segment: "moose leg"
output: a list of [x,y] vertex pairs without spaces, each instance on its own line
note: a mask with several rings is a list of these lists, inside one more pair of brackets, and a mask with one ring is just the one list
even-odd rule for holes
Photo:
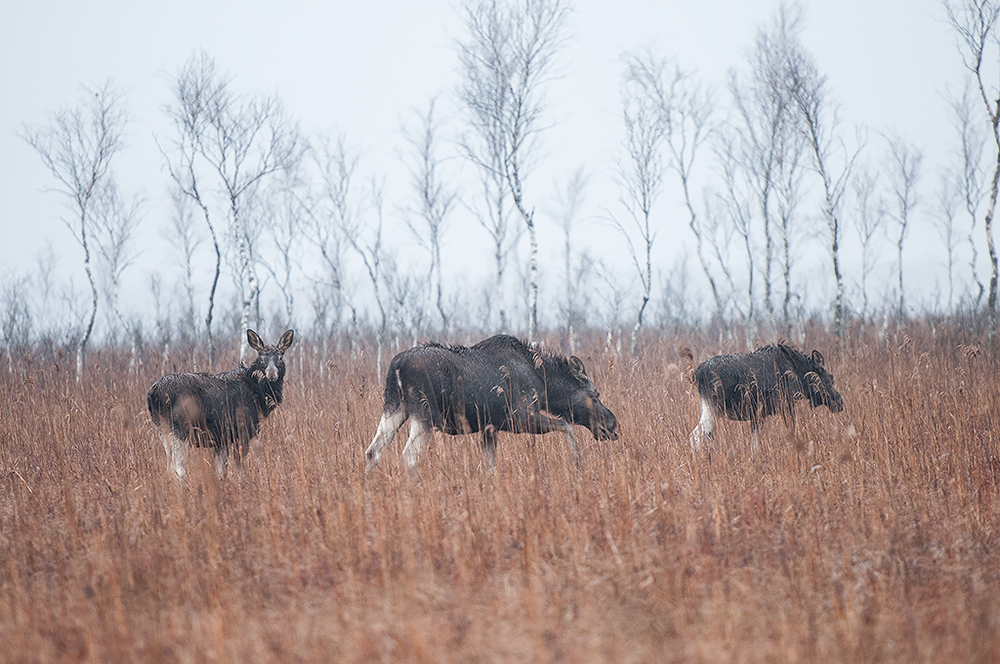
[[758,433],[764,417],[754,417],[750,419],[750,426],[751,432],[750,445],[751,457],[757,454],[759,450],[759,440]]
[[168,465],[172,465],[172,448],[173,444],[172,442],[173,436],[165,429],[160,429],[159,432],[160,438],[168,461]]
[[231,441],[230,449],[227,453],[226,461],[228,461],[228,453],[232,452],[232,460],[235,470],[242,471],[245,460],[249,453],[249,437],[247,438],[241,438]]
[[482,437],[482,445],[488,468],[492,472],[495,468],[495,462],[497,433],[496,428],[492,425],[488,425],[483,428],[481,433]]
[[689,437],[689,441],[691,446],[695,452],[699,452],[702,439],[709,439],[713,436],[716,424],[716,418],[712,406],[706,399],[701,398],[701,417],[698,424],[691,433]]
[[418,416],[411,419],[411,425],[409,437],[402,453],[404,463],[411,468],[415,466],[421,455],[430,437],[431,431],[430,426],[422,422]]
[[565,437],[573,455],[575,465],[578,470],[582,467],[582,457],[571,426],[566,422],[564,429]]
[[[222,445],[216,448],[216,457],[215,461],[217,478],[224,479],[226,473],[228,462],[228,446]],[[238,456],[238,451],[236,455]]]
[[378,465],[383,451],[393,440],[397,431],[407,418],[404,407],[400,406],[398,410],[392,413],[383,413],[382,417],[372,441],[365,452],[366,462],[366,471],[370,470]]
[[795,401],[793,397],[789,396],[786,403],[786,409],[783,415],[786,426],[791,430],[792,438],[796,439],[796,422]]
[[567,422],[559,418],[554,418],[539,412],[533,412],[529,414],[527,425],[527,430],[522,433],[542,434],[555,431],[561,431],[565,436],[567,442],[573,455],[575,464],[578,469],[582,466],[582,458],[571,425]]
[[161,430],[161,439],[168,459],[168,463],[173,469],[179,479],[184,479],[185,473],[186,460],[188,452],[188,442],[180,438],[172,431]]

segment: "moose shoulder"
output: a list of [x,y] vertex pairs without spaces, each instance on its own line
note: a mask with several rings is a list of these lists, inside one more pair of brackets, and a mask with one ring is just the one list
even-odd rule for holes
[[267,417],[282,401],[283,381],[285,373],[284,353],[293,342],[294,330],[285,331],[276,346],[266,346],[256,332],[248,329],[247,338],[251,347],[259,355],[248,368],[242,364],[235,370],[217,375],[201,373],[181,373],[164,376],[151,387],[147,396],[147,404],[153,423],[158,427],[167,457],[178,477],[184,478],[189,445],[211,447],[216,451],[216,468],[220,476],[224,475],[229,449],[233,449],[238,464],[248,451],[249,442],[257,433],[262,419]]
[[416,464],[434,428],[450,435],[480,432],[488,466],[495,467],[496,431],[541,434],[553,431],[563,431],[578,467],[582,459],[571,426],[577,424],[588,427],[596,439],[617,439],[616,417],[602,402],[580,359],[574,356],[567,358],[538,350],[509,335],[496,335],[470,347],[427,344],[404,351],[393,358],[386,376],[383,414],[373,439],[366,451],[366,468],[371,469],[379,463],[382,454],[406,419],[412,419],[409,436],[402,457],[408,466]]
[[809,356],[784,344],[765,346],[748,354],[721,355],[705,360],[694,372],[693,379],[697,385],[701,403],[701,417],[698,425],[690,435],[690,443],[697,451],[703,438],[710,438],[714,433],[717,416],[722,415],[733,420],[749,421],[753,430],[757,429],[764,418],[779,412],[793,426],[795,418],[794,402],[805,398],[814,407],[825,405],[833,412],[841,412],[844,407],[842,397],[834,387],[834,376],[826,370],[823,355],[815,350]]

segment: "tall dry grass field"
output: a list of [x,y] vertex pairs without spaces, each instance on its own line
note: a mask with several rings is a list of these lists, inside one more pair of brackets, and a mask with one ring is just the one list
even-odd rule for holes
[[94,354],[83,384],[74,383],[70,362],[23,363],[0,379],[0,660],[13,662],[496,661],[636,662],[703,661],[996,661],[1000,654],[1000,541],[998,537],[1000,402],[997,362],[947,337],[916,327],[885,342],[864,336],[838,350],[832,338],[812,333],[804,349],[821,348],[847,404],[842,414],[800,405],[795,435],[776,418],[769,420],[752,455],[746,424],[724,423],[719,437],[695,457],[686,443],[699,412],[692,386],[676,368],[678,344],[691,344],[700,360],[720,350],[704,339],[652,339],[638,363],[595,340],[578,351],[620,425],[621,439],[602,443],[578,429],[585,465],[578,473],[562,436],[500,436],[496,473],[486,472],[477,437],[435,437],[414,473],[402,469],[398,438],[378,469],[365,475],[363,454],[380,416],[382,383],[370,353],[319,358],[306,340],[290,350],[285,402],[264,425],[245,467],[219,482],[207,451],[193,453],[186,485],[174,480],[145,408],[145,390],[162,373],[158,357],[147,356],[137,376],[118,358]]

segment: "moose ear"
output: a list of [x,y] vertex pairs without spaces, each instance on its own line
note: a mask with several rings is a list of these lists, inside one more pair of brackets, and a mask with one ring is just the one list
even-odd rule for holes
[[585,370],[584,363],[577,356],[570,356],[568,359],[569,367],[572,375],[582,383],[586,383],[589,379]]
[[277,346],[277,350],[283,353],[292,344],[294,336],[294,330],[287,330],[281,337],[278,342]]
[[247,339],[251,348],[260,353],[264,351],[264,345],[261,339],[255,331],[248,329],[247,332]]
[[817,350],[812,351],[812,359],[814,363],[815,363],[817,367],[824,367],[824,359],[822,354]]

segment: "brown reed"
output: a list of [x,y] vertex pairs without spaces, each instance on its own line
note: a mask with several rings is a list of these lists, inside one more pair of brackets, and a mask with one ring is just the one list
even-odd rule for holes
[[598,662],[741,661],[995,661],[1000,650],[1000,563],[998,533],[1000,405],[996,361],[916,324],[885,341],[865,334],[838,346],[832,337],[810,332],[807,349],[821,348],[846,402],[843,414],[799,405],[796,431],[770,418],[753,453],[745,423],[724,423],[720,435],[696,456],[686,442],[699,410],[676,349],[689,343],[700,357],[731,350],[702,339],[649,338],[637,362],[595,336],[578,352],[622,428],[619,441],[598,442],[579,431],[585,467],[578,473],[561,436],[500,436],[495,474],[487,473],[477,437],[437,435],[414,472],[402,468],[398,439],[378,469],[365,475],[363,454],[381,414],[381,384],[370,351],[318,357],[306,339],[290,354],[285,403],[266,421],[244,468],[219,481],[207,452],[193,453],[186,485],[173,479],[145,409],[145,390],[159,375],[160,361],[150,355],[136,374],[111,353],[95,354],[79,386],[64,366],[38,361],[0,380],[0,662],[537,661]]

